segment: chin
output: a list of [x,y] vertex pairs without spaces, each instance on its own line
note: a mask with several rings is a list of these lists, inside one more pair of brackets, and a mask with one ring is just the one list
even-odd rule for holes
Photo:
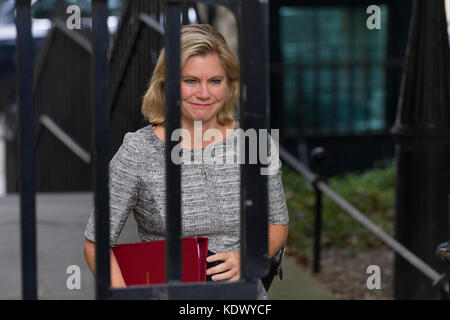
[[211,120],[213,118],[207,118],[200,117],[196,118],[193,118],[192,121],[199,121],[206,122]]
[[210,120],[215,118],[216,116],[216,114],[212,114],[204,115],[194,114],[196,115],[190,115],[190,117],[189,117],[191,121],[210,121]]

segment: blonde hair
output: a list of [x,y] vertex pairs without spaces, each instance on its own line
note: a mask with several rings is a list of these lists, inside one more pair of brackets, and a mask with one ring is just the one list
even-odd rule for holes
[[[212,26],[205,24],[183,25],[180,32],[181,48],[181,70],[187,61],[191,56],[204,56],[208,54],[217,54],[227,78],[227,90],[224,105],[221,110],[217,113],[217,120],[220,125],[224,125],[234,120],[234,107],[238,99],[240,87],[239,70],[239,62],[233,54],[222,35]],[[144,96],[141,110],[146,119],[151,123],[158,124],[163,123],[165,119],[165,48],[163,48],[159,56],[147,91]]]

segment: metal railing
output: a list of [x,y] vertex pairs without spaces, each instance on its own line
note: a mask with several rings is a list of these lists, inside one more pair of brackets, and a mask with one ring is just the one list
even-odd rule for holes
[[[90,132],[92,127],[90,114],[93,109],[91,88],[92,58],[93,51],[90,39],[91,30],[86,23],[80,30],[69,30],[63,19],[66,14],[64,6],[59,8],[60,12],[52,18],[52,27],[36,55],[33,89],[33,102],[35,110],[35,123],[40,124],[39,115],[47,115],[87,150],[91,150]],[[121,145],[125,133],[136,130],[148,124],[140,110],[143,96],[148,87],[148,83],[164,40],[164,28],[165,2],[160,0],[124,0],[123,6],[117,30],[109,39],[108,54],[110,73],[108,90],[110,141],[109,157],[111,158]],[[90,190],[91,174],[90,168],[82,164],[62,147],[52,136],[43,136],[36,151],[36,190],[45,192],[68,191],[74,190],[83,191]],[[8,160],[8,192],[18,192],[19,176],[15,159]],[[188,23],[188,10],[196,10],[196,3],[186,2],[182,5],[183,23]],[[15,129],[12,143],[8,145],[8,157],[15,155],[19,129]],[[55,174],[40,174],[49,172],[50,167]]]
[[37,299],[37,280],[36,223],[35,175],[34,137],[35,133],[33,101],[33,61],[34,55],[32,43],[30,0],[16,0],[16,16],[17,36],[16,41],[17,59],[18,86],[20,145],[20,201],[21,251],[22,283],[23,299]]
[[[114,289],[110,286],[109,210],[109,148],[108,59],[107,0],[92,0],[93,103],[93,122],[94,128],[92,136],[95,216],[95,233],[96,299],[255,299],[257,294],[257,279],[265,276],[269,270],[267,231],[268,211],[267,176],[261,174],[262,163],[241,165],[241,248],[241,280],[233,283],[181,283],[181,245],[180,166],[171,162],[170,149],[180,141],[171,141],[172,132],[180,126],[180,82],[180,14],[185,1],[171,0],[166,1],[166,87],[166,153],[166,169],[167,221],[166,264],[167,284],[160,285]],[[34,142],[35,138],[33,104],[33,63],[31,45],[31,25],[30,0],[16,0],[18,38],[17,42],[18,56],[20,128],[21,204],[20,208],[21,218],[23,299],[37,299],[36,223]],[[268,129],[269,84],[268,79],[268,2],[256,0],[201,0],[200,2],[228,7],[237,19],[241,46],[240,50],[241,82],[240,120],[242,128]],[[55,129],[48,121],[44,121],[48,127]],[[250,147],[245,143],[245,151]]]
[[[305,177],[315,190],[315,222],[314,235],[313,258],[313,265],[312,272],[316,273],[320,272],[320,251],[322,204],[322,194],[326,195],[348,214],[366,228],[398,254],[411,264],[432,281],[433,286],[440,287],[448,294],[449,290],[448,275],[444,273],[439,273],[432,268],[422,260],[375,224],[362,213],[332,189],[321,175],[319,168],[319,173],[314,173],[300,161],[280,146],[280,158],[293,169]],[[320,168],[320,163],[324,157],[324,150],[320,147],[312,150],[312,155]],[[448,253],[444,252],[441,257],[448,257]]]
[[41,134],[43,129],[47,129],[51,133],[71,151],[85,163],[89,165],[91,164],[91,157],[90,153],[83,148],[68,134],[53,121],[49,116],[45,115],[41,115],[39,118],[39,122],[38,126],[39,126],[35,148],[37,148],[39,144]]
[[[36,140],[34,146],[34,154],[36,158],[38,149],[41,142],[43,132],[46,130],[59,140],[65,147],[78,157],[82,162],[88,166],[92,165],[91,164],[91,154],[86,150],[78,143],[65,131],[52,120],[49,116],[45,115],[39,116],[37,133],[36,136]],[[20,188],[19,181],[17,178],[16,183],[16,189],[19,190]]]
[[[166,187],[167,207],[166,224],[167,228],[166,247],[166,264],[167,284],[144,287],[134,287],[122,289],[110,289],[109,242],[108,166],[107,157],[107,82],[108,70],[106,41],[106,0],[93,0],[93,25],[95,117],[95,215],[96,237],[96,286],[97,298],[104,299],[137,298],[169,299],[176,298],[205,299],[232,298],[256,298],[256,279],[265,275],[268,270],[267,247],[267,179],[259,174],[261,165],[243,164],[241,180],[241,272],[242,280],[234,283],[216,284],[181,284],[181,247],[180,166],[173,163],[170,159],[170,151],[179,142],[170,140],[172,132],[180,126],[180,63],[180,17],[181,1],[166,1],[166,87]],[[267,32],[268,24],[267,18],[268,3],[252,0],[244,1],[218,1],[208,0],[204,3],[228,6],[236,16],[240,26],[239,33],[243,46],[241,50],[242,85],[246,94],[241,97],[241,119],[244,128],[267,128],[268,123],[267,114],[262,112],[268,104],[268,69],[266,57],[268,50]]]

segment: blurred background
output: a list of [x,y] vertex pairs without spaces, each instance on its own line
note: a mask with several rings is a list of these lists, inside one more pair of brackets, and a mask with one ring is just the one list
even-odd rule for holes
[[[339,5],[326,5],[329,1],[313,5],[308,1],[272,1],[270,9],[271,93],[271,127],[280,129],[280,139],[289,150],[308,163],[308,152],[316,145],[325,146],[333,160],[324,169],[328,175],[367,169],[380,159],[394,158],[394,143],[389,131],[394,121],[411,9],[409,1],[397,1],[381,2],[381,30],[369,30],[366,26],[366,1],[341,1]],[[90,151],[90,63],[90,1],[78,1],[34,0],[32,4],[33,28],[35,47],[35,104],[38,118],[45,115],[68,135],[85,151]],[[151,75],[154,60],[159,52],[162,38],[140,18],[147,16],[161,22],[157,8],[138,0],[131,4],[121,0],[109,0],[110,16],[108,24],[111,35],[110,65],[111,75],[111,113],[112,153],[120,145],[123,134],[144,124],[139,109],[142,95]],[[0,0],[0,117],[2,125],[2,157],[1,194],[18,191],[17,184],[16,152],[17,142],[17,112],[16,101],[14,0]],[[41,129],[37,144],[37,191],[91,190],[90,164],[78,157],[47,130]],[[193,4],[187,12],[189,23],[201,21],[214,24],[222,31],[237,54],[236,20],[225,7],[205,7]],[[69,16],[65,10],[69,4],[78,4],[82,10],[82,29],[68,31],[62,27]],[[142,66],[143,57],[152,57],[146,61]],[[128,18],[128,23],[119,23]]]

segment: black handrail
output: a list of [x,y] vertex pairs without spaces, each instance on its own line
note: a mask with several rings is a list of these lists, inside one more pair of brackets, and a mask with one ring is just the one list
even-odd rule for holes
[[35,147],[35,154],[39,144],[41,135],[44,128],[48,130],[51,133],[60,141],[71,151],[76,155],[85,163],[89,165],[91,164],[91,156],[89,152],[83,148],[67,133],[54,122],[49,116],[45,115],[41,115],[39,118],[39,127]]
[[35,132],[34,119],[34,112],[32,95],[33,87],[33,65],[34,55],[32,43],[31,20],[31,16],[30,1],[22,0],[16,0],[16,26],[17,30],[16,47],[17,53],[16,58],[17,62],[18,84],[18,95],[20,143],[19,147],[20,153],[20,206],[21,238],[22,294],[24,300],[35,300],[37,297],[37,265],[36,234],[36,207],[35,188],[36,184],[35,173],[35,158],[33,150],[33,145]]
[[[444,281],[448,276],[444,273],[440,274],[396,240],[390,236],[342,197],[338,193],[331,189],[327,182],[318,174],[314,173],[309,169],[299,160],[292,155],[286,150],[280,146],[279,151],[281,159],[294,170],[304,176],[313,186],[319,193],[324,193],[342,209],[386,244],[393,250],[421,272],[423,274],[433,281],[433,286],[439,287],[448,294],[449,292],[449,285],[448,281]],[[319,272],[320,268],[320,246],[314,249],[314,273]],[[316,237],[320,237],[321,229],[316,229],[314,233]],[[317,215],[321,217],[321,212]],[[316,238],[315,242],[319,242]]]

